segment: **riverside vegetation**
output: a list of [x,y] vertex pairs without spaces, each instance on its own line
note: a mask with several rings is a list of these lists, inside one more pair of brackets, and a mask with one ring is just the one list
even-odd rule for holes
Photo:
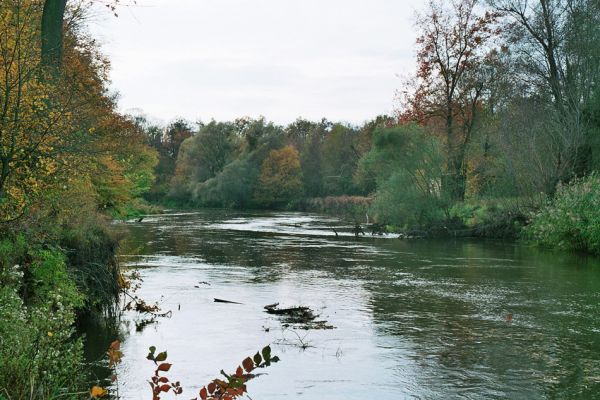
[[543,246],[600,253],[599,169],[600,138],[600,7],[596,1],[457,0],[451,3],[433,0],[417,20],[417,70],[398,92],[398,112],[392,116],[381,116],[360,126],[302,119],[281,127],[262,118],[192,124],[181,119],[162,128],[142,116],[128,116],[117,113],[116,96],[108,91],[109,63],[85,28],[87,2],[13,0],[0,2],[0,360],[0,397],[11,399],[79,398],[89,392],[90,382],[83,368],[82,341],[75,334],[76,321],[85,316],[111,320],[117,312],[120,274],[116,258],[119,239],[107,226],[111,218],[129,218],[152,211],[151,203],[196,207],[281,208],[336,212],[361,223],[367,218],[390,231],[415,230],[437,235],[461,232],[488,237],[519,237]]
[[[466,0],[449,3],[433,0],[417,19],[417,70],[398,91],[399,106],[396,115],[378,117],[359,126],[322,120],[317,122],[300,119],[284,127],[262,119],[243,118],[228,122],[189,123],[180,119],[166,127],[155,126],[139,115],[138,120],[159,155],[156,183],[145,198],[182,207],[271,208],[332,212],[361,224],[371,222],[390,231],[413,231],[421,235],[520,238],[548,247],[598,252],[597,208],[593,200],[596,193],[600,129],[600,95],[597,88],[600,71],[600,10],[596,1],[544,1],[497,0],[485,2]],[[567,207],[573,205],[566,220],[554,216]]]

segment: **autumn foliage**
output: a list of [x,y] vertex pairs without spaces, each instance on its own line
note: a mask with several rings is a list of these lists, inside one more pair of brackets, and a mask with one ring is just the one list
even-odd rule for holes
[[41,64],[40,24],[42,3],[34,0],[19,0],[0,3],[0,86],[4,88],[0,100],[0,221],[8,221],[22,217],[32,207],[44,201],[44,197],[51,191],[60,191],[63,196],[77,195],[73,187],[88,187],[92,191],[88,195],[95,200],[98,208],[118,211],[134,198],[150,188],[154,179],[153,169],[157,161],[155,151],[145,144],[143,133],[133,122],[116,111],[116,104],[107,92],[108,62],[99,52],[95,41],[87,36],[77,15],[73,14],[65,36],[64,65],[58,76],[48,77]]
[[298,151],[292,146],[289,145],[279,150],[272,150],[262,164],[258,187],[255,195],[257,200],[261,203],[267,205],[272,205],[285,204],[291,200],[301,197],[303,190],[302,173]]

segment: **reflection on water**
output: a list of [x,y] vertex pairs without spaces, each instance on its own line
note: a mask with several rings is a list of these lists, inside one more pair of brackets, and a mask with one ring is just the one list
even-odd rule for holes
[[[144,281],[140,295],[148,301],[161,301],[164,310],[173,310],[173,318],[163,319],[140,330],[136,328],[137,315],[127,313],[123,318],[122,335],[125,358],[119,370],[123,399],[150,399],[148,381],[153,366],[145,359],[150,344],[169,351],[169,359],[174,365],[169,375],[183,382],[187,398],[196,396],[198,388],[214,378],[222,368],[230,371],[246,356],[268,343],[299,341],[296,335],[262,310],[265,304],[308,305],[338,329],[297,333],[313,346],[305,350],[286,345],[272,346],[282,360],[248,385],[253,399],[284,399],[517,398],[593,398],[600,395],[600,263],[591,258],[544,253],[528,248],[494,242],[446,241],[406,241],[366,236],[357,239],[337,220],[320,216],[291,213],[249,213],[211,210],[191,213],[173,213],[145,218],[142,223],[126,223],[127,239],[123,259],[126,265],[139,267]],[[90,354],[100,354],[106,345],[101,335],[89,339]],[[242,305],[213,303],[215,297],[236,301]],[[508,313],[513,315],[512,324],[505,321]],[[343,233],[337,238],[331,227]]]

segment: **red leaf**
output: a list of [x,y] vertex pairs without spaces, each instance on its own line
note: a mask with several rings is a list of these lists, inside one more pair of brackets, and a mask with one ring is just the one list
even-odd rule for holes
[[207,392],[206,387],[205,389],[204,387],[200,390],[199,395],[202,400],[206,400],[207,398]]
[[242,364],[244,368],[248,373],[252,371],[254,368],[254,364],[253,360],[249,357],[247,357],[247,358],[243,360]]
[[163,384],[165,385],[160,386],[160,391],[164,392],[168,392],[170,390],[171,386],[167,384]]
[[241,377],[243,374],[243,370],[239,365],[236,371],[236,375],[237,377]]
[[216,384],[213,382],[211,382],[207,385],[208,391],[210,394],[214,393],[214,392],[216,389]]
[[168,363],[163,363],[159,365],[158,368],[159,371],[169,371],[170,367],[171,369],[172,364]]

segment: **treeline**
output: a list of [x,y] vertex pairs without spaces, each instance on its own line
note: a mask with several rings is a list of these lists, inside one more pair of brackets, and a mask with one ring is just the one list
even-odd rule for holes
[[75,324],[78,319],[114,315],[119,289],[119,271],[115,256],[119,241],[108,228],[109,217],[124,215],[142,206],[140,197],[154,183],[154,168],[158,160],[157,152],[145,143],[145,133],[130,119],[118,113],[114,96],[108,90],[108,60],[101,55],[94,39],[89,36],[85,28],[87,5],[76,2],[67,8],[64,29],[64,39],[59,60],[51,58],[52,63],[44,62],[42,51],[44,38],[41,25],[44,2],[36,0],[0,1],[0,360],[0,397],[22,399],[77,398],[91,386],[83,355],[82,340],[75,335]]
[[451,2],[433,0],[417,18],[417,69],[398,91],[399,106],[396,115],[379,118],[360,127],[336,123],[299,120],[284,128],[261,119],[202,124],[193,127],[179,122],[167,128],[166,143],[155,143],[167,169],[159,170],[161,184],[153,190],[154,199],[165,198],[180,204],[227,207],[297,207],[303,199],[332,196],[368,196],[373,199],[368,211],[376,221],[398,228],[414,229],[451,227],[489,236],[516,236],[560,189],[591,174],[600,167],[600,94],[597,86],[600,75],[600,4],[590,0],[531,1],[519,0],[462,0]]
[[150,125],[142,118],[137,119],[147,134],[149,143],[157,149],[160,160],[156,171],[157,183],[147,195],[148,200],[166,199],[184,205],[218,207],[251,208],[269,208],[296,207],[305,198],[348,195],[369,195],[374,187],[371,182],[362,182],[355,178],[361,158],[370,150],[373,134],[377,129],[393,122],[391,118],[381,117],[360,127],[326,121],[315,122],[300,119],[285,127],[260,119],[245,118],[229,122],[219,122],[199,123],[194,126],[184,121],[177,121],[165,128]]

